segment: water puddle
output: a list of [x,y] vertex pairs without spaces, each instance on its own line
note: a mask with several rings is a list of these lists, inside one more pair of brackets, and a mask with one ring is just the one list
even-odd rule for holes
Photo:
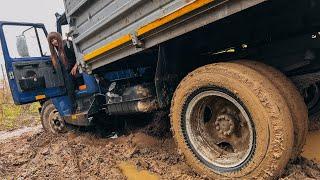
[[313,132],[309,132],[306,141],[306,143],[303,150],[302,156],[308,159],[313,160],[318,163],[320,163],[320,131],[311,131]]
[[3,141],[17,137],[18,137],[26,133],[32,132],[36,133],[41,131],[42,130],[42,126],[40,124],[39,126],[31,127],[26,127],[19,129],[11,131],[3,131],[1,132],[0,130],[0,142]]
[[160,178],[156,175],[148,171],[144,170],[139,171],[136,166],[133,165],[129,163],[124,162],[120,164],[119,167],[124,175],[126,176],[128,180],[159,180]]

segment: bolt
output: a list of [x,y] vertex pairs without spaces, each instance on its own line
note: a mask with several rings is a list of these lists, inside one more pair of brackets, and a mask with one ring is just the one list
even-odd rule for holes
[[220,127],[218,126],[216,126],[216,130],[220,130]]

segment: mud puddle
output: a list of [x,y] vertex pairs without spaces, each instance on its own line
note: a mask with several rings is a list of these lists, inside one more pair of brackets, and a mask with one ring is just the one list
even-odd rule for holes
[[122,162],[119,166],[119,167],[124,175],[125,175],[128,180],[159,180],[160,178],[160,177],[154,174],[149,172],[150,171],[142,170],[138,170],[138,168],[134,165],[130,163],[126,162]]
[[30,127],[26,127],[19,129],[11,131],[0,131],[0,142],[5,141],[10,139],[15,138],[27,133],[36,133],[42,131],[42,126],[40,125],[38,126]]

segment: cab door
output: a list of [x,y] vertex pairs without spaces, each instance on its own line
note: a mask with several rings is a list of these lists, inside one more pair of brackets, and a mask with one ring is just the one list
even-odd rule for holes
[[7,76],[15,104],[24,104],[42,100],[48,99],[66,94],[66,91],[64,85],[64,79],[61,70],[55,70],[51,62],[49,47],[46,39],[47,33],[44,24],[42,24],[7,22],[0,22],[0,38]]

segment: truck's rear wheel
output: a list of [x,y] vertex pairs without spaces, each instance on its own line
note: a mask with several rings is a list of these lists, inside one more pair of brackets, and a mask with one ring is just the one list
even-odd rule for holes
[[292,116],[294,131],[294,144],[293,148],[292,159],[295,159],[301,152],[305,143],[308,130],[308,110],[303,98],[293,83],[283,74],[279,71],[270,66],[266,65],[262,63],[253,61],[245,60],[234,61],[239,64],[241,64],[251,68],[257,71],[270,80],[279,90],[282,95],[285,99],[287,103]]
[[54,105],[51,101],[46,101],[42,106],[41,113],[40,113],[42,125],[45,131],[54,134],[63,133],[67,131],[66,126],[64,121],[57,110]]
[[212,178],[243,178],[247,179],[256,177],[263,178],[278,177],[283,170],[290,158],[293,144],[293,126],[290,112],[285,101],[276,87],[266,78],[256,71],[245,66],[231,63],[219,63],[202,67],[196,70],[185,77],[176,90],[172,101],[171,112],[171,120],[172,130],[179,149],[184,155],[187,161],[197,172],[207,175]]

